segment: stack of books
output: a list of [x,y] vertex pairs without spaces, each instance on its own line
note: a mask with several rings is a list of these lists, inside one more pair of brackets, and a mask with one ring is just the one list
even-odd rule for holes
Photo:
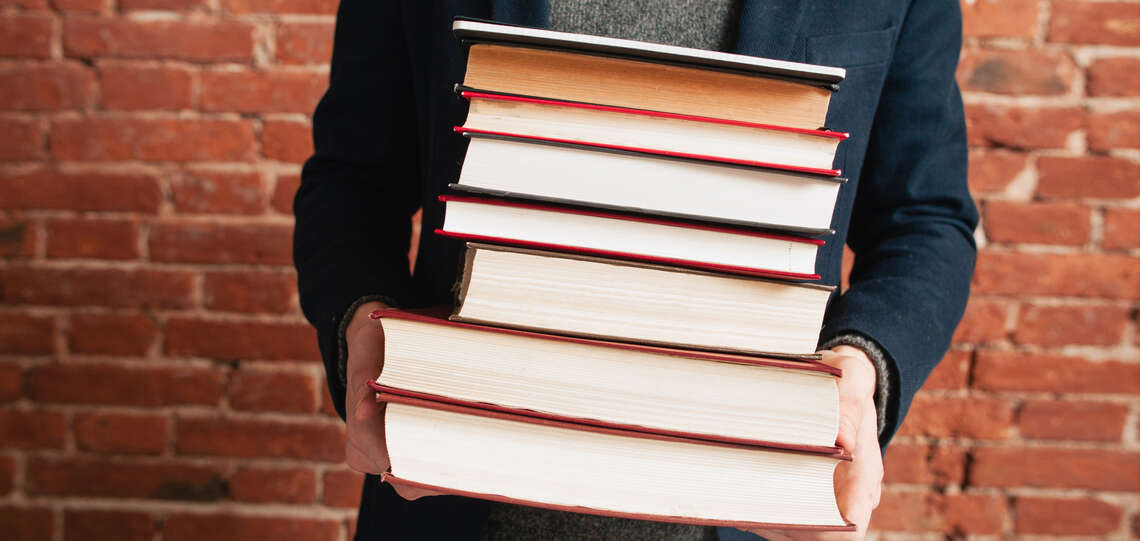
[[454,311],[383,311],[384,368],[373,386],[384,403],[386,439],[391,465],[385,481],[467,496],[579,512],[708,525],[851,530],[836,508],[833,469],[850,455],[837,446],[839,371],[821,363],[814,353],[831,288],[815,284],[815,255],[827,234],[841,179],[831,163],[845,134],[819,129],[844,70],[729,54],[457,19],[452,29],[468,44],[468,72],[456,91],[470,103],[469,116],[457,132],[470,139],[460,177],[445,201],[445,221],[438,234],[468,241]]

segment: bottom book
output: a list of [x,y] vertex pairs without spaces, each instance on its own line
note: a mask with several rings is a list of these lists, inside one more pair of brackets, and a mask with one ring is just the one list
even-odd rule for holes
[[526,412],[512,413],[420,399],[387,390],[376,397],[385,403],[385,433],[391,468],[383,477],[386,482],[434,490],[443,493],[566,511],[658,521],[729,527],[852,531],[854,526],[845,522],[839,512],[833,490],[834,469],[847,455],[799,452],[683,438],[569,423]]

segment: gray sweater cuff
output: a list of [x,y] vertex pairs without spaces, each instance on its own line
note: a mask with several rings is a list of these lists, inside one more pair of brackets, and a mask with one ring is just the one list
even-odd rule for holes
[[347,342],[346,332],[353,316],[358,308],[365,303],[377,301],[382,303],[389,307],[396,306],[395,302],[389,297],[382,295],[366,295],[358,299],[349,306],[342,317],[338,326],[337,332],[338,354],[337,367],[339,380],[343,388],[347,388],[346,374],[347,352]]
[[874,395],[874,402],[876,407],[877,425],[877,434],[882,435],[886,425],[886,405],[894,385],[891,381],[891,371],[888,366],[889,360],[886,353],[875,341],[861,334],[850,333],[837,336],[820,345],[820,349],[829,349],[842,345],[855,347],[863,351],[875,366],[877,383]]

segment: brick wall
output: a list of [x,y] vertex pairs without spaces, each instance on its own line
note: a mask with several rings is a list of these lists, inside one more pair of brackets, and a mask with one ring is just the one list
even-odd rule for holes
[[[342,466],[342,429],[325,394],[312,332],[299,316],[290,261],[290,203],[309,144],[309,117],[326,79],[335,1],[319,0],[0,0],[0,533],[16,539],[345,539],[351,531],[360,478]],[[1140,534],[1140,329],[1140,3],[1013,0],[964,3],[967,41],[960,73],[970,126],[972,186],[985,216],[974,295],[952,351],[923,391],[887,458],[887,487],[874,526],[882,539],[1042,535],[1131,538]]]

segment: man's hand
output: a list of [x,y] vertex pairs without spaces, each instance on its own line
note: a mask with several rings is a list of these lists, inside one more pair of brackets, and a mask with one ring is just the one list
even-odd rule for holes
[[876,374],[873,364],[862,350],[848,346],[839,346],[823,353],[823,363],[842,369],[842,376],[839,380],[840,416],[837,444],[852,454],[854,460],[840,462],[835,471],[834,486],[839,509],[844,518],[858,527],[856,532],[812,532],[761,530],[748,530],[772,541],[861,541],[865,536],[872,511],[879,505],[883,472],[883,466],[878,438],[878,424],[873,398],[876,385]]
[[[386,448],[384,429],[384,404],[375,402],[375,392],[367,385],[380,374],[383,360],[383,334],[378,321],[369,318],[370,312],[384,308],[380,302],[364,303],[357,309],[346,329],[347,355],[346,366],[346,462],[350,468],[359,472],[379,475],[388,470],[390,463]],[[397,492],[406,499],[412,500],[437,493],[415,488],[395,486]]]

